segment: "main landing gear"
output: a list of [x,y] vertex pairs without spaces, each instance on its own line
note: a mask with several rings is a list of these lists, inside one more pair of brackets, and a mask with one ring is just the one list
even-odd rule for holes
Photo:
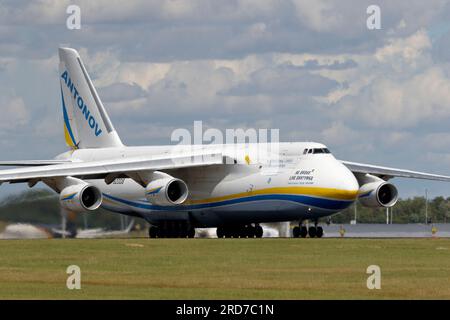
[[255,226],[251,225],[234,225],[222,226],[217,228],[217,237],[220,238],[261,238],[263,235],[263,228],[257,224]]
[[194,238],[195,234],[195,228],[191,226],[188,222],[172,221],[163,221],[160,225],[156,226],[150,226],[149,231],[149,238]]
[[310,226],[308,229],[306,226],[302,225],[302,221],[299,226],[294,227],[293,232],[293,237],[296,238],[306,238],[307,234],[311,238],[321,238],[324,234],[322,226],[318,226],[318,221],[314,221],[314,226]]
[[307,230],[306,226],[301,225],[299,226],[294,227],[293,232],[293,237],[296,238],[300,238],[298,237],[305,238],[308,234],[308,228]]

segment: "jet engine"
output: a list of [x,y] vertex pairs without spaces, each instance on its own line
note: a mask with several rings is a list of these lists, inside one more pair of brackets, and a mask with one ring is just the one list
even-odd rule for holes
[[363,206],[370,207],[392,207],[397,202],[398,198],[398,192],[396,187],[392,184],[380,179],[379,181],[370,182],[365,184],[360,187],[359,191],[359,195],[358,199]]
[[146,187],[146,197],[150,203],[157,205],[178,205],[183,203],[187,199],[188,195],[188,188],[185,182],[181,180],[164,173],[158,172],[157,178],[151,181]]
[[64,188],[60,193],[60,200],[61,206],[71,211],[78,212],[82,212],[95,210],[101,205],[102,201],[102,194],[100,190],[96,187],[87,183],[81,183],[79,184],[71,185]]

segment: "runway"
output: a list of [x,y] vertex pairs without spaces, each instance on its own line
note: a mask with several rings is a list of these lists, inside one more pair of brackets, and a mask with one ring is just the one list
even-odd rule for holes
[[[450,224],[439,224],[388,224],[345,224],[321,225],[324,230],[323,238],[429,238],[433,237],[446,238],[450,238]],[[287,223],[280,223],[276,228],[274,223],[269,226],[264,226],[264,237],[275,238],[281,238],[292,237],[292,230],[293,224],[290,229]],[[201,234],[205,238],[216,238],[216,228],[208,228],[206,229],[201,229],[201,232],[197,232],[197,237]],[[433,235],[433,227],[435,232]],[[344,230],[342,235],[342,230]]]
[[[392,224],[388,225],[384,224],[344,224],[322,225],[324,232],[324,238],[429,238],[433,237],[446,238],[450,238],[450,224],[445,224]],[[43,228],[29,224],[9,224],[0,234],[0,239],[35,239],[52,237],[50,233]],[[132,238],[147,238],[147,232],[142,231],[137,233],[135,232],[127,233],[127,231],[106,231],[102,229],[91,229],[87,230],[79,229],[77,238],[113,238],[116,236]],[[287,222],[278,224],[263,225],[264,231],[263,238],[287,238],[292,237],[292,230]],[[217,238],[216,233],[216,228],[197,228],[195,238]],[[433,227],[435,232],[433,234]]]
[[[324,231],[324,237],[330,238],[335,237],[341,237],[340,229],[342,228],[345,230],[344,237],[349,238],[429,238],[434,236],[437,237],[450,237],[450,224],[445,224],[440,224],[388,224],[360,224],[352,225],[348,224],[340,225],[323,225]],[[436,233],[433,235],[432,230],[434,226]]]

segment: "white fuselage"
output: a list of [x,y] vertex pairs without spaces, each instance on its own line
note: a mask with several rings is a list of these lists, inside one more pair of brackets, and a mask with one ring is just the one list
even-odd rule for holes
[[99,188],[103,194],[102,207],[115,212],[142,217],[151,223],[157,223],[164,220],[189,220],[200,226],[210,227],[235,223],[252,223],[312,219],[330,215],[340,211],[351,205],[357,199],[359,186],[354,174],[330,153],[310,154],[302,154],[306,148],[327,148],[321,144],[309,142],[281,143],[276,145],[268,144],[244,144],[173,146],[132,147],[88,149],[79,149],[62,154],[57,158],[84,161],[92,161],[138,157],[191,155],[198,153],[219,153],[233,160],[227,165],[216,165],[163,171],[184,181],[189,189],[189,196],[183,204],[162,206],[150,203],[145,196],[145,189],[131,178],[118,178],[108,185],[101,179],[88,181]]

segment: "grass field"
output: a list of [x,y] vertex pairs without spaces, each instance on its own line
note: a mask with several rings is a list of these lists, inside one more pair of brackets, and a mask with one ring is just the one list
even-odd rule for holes
[[[348,299],[425,298],[450,299],[450,240],[442,239],[213,239],[99,239],[91,240],[74,239],[70,240],[0,240],[0,299],[7,299],[104,299],[314,299]],[[381,266],[382,280],[380,290],[368,290],[366,286],[366,268],[373,264]],[[67,290],[66,285],[66,268],[74,263],[81,268],[81,290]]]

